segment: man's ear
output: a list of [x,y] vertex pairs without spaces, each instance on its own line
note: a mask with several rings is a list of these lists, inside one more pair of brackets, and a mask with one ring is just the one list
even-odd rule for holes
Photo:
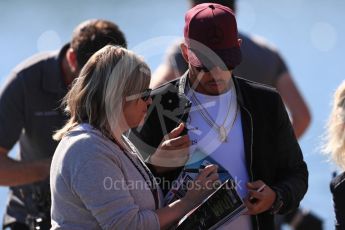
[[66,53],[66,58],[71,72],[75,72],[79,69],[78,65],[76,52],[71,48],[69,48]]
[[183,57],[188,64],[189,57],[188,56],[188,48],[185,43],[181,43],[180,46],[181,52]]

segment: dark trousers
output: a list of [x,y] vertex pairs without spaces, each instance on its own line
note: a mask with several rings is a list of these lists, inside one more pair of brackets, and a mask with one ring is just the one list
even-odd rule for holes
[[26,224],[18,222],[17,222],[10,224],[3,227],[4,230],[30,230],[30,229]]

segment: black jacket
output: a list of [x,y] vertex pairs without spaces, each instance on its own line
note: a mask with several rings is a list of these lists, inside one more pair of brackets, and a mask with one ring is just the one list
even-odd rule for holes
[[[241,114],[245,153],[248,173],[250,181],[261,180],[275,190],[279,190],[283,200],[284,204],[280,211],[280,215],[286,213],[298,207],[300,202],[307,191],[308,183],[308,173],[306,164],[303,160],[302,152],[296,139],[287,113],[281,98],[275,89],[256,83],[233,76],[233,80],[235,85],[237,96],[238,104],[240,108]],[[153,91],[153,102],[149,109],[147,118],[143,126],[130,132],[130,138],[135,144],[145,157],[154,152],[156,147],[160,144],[164,135],[176,127],[181,118],[181,113],[184,112],[185,98],[183,93],[185,82],[187,78],[187,73],[179,79],[172,81],[158,88]],[[268,211],[252,218],[254,229],[261,229],[265,230],[274,229],[274,225],[273,216]],[[179,172],[174,171],[167,175],[157,175],[172,179],[177,176]]]
[[345,228],[345,172],[344,172],[332,179],[330,186],[331,191],[333,196],[333,202],[336,220],[335,229],[340,230],[344,230]]

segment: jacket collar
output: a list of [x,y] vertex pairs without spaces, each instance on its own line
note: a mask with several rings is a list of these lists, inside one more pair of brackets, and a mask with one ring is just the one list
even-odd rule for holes
[[186,86],[188,78],[189,70],[187,70],[182,76],[181,78],[180,76],[178,87],[178,94],[181,95],[185,94],[186,93],[185,89],[186,91]]
[[239,82],[237,77],[234,75],[232,75],[232,77],[236,91],[236,94],[237,100],[240,106],[244,106],[244,101],[242,91],[240,85],[239,87]]
[[65,44],[59,52],[54,55],[53,60],[48,63],[48,65],[45,65],[43,72],[43,77],[42,86],[45,91],[53,93],[65,93],[67,89],[63,81],[61,66],[62,59],[66,52],[69,47],[69,44]]

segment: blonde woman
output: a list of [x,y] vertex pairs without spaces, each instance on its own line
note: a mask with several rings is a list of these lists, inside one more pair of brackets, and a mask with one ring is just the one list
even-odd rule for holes
[[333,106],[331,114],[328,122],[327,137],[327,141],[326,145],[325,152],[329,154],[334,163],[340,167],[343,172],[334,178],[332,179],[330,187],[333,197],[334,207],[336,219],[336,229],[345,229],[345,166],[345,80],[337,89],[334,95],[333,102]]
[[[55,138],[61,140],[54,155],[51,168],[52,218],[52,229],[163,229],[171,226],[203,199],[212,191],[212,186],[205,186],[209,183],[215,182],[218,178],[216,165],[210,166],[201,171],[196,181],[201,186],[196,186],[188,191],[185,197],[166,207],[162,207],[161,191],[150,171],[145,165],[134,147],[122,134],[131,128],[138,126],[147,111],[147,107],[152,101],[148,87],[150,82],[150,71],[146,64],[132,52],[116,46],[106,46],[92,56],[85,66],[65,99],[66,109],[71,117],[64,127],[56,133]],[[170,136],[175,136],[183,130],[182,124],[172,132]],[[188,151],[187,147],[180,151]],[[167,138],[170,143],[174,140]]]

